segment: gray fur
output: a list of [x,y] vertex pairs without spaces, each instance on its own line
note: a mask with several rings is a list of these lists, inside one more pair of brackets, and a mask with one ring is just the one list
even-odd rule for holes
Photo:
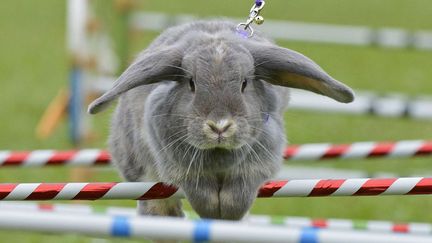
[[[200,216],[206,218],[241,219],[254,202],[259,187],[279,169],[282,159],[282,151],[286,143],[283,122],[283,113],[288,98],[287,89],[274,85],[292,86],[311,90],[345,102],[352,100],[353,95],[350,89],[332,78],[311,60],[293,51],[279,47],[257,34],[252,39],[245,39],[235,34],[235,24],[223,21],[201,21],[168,29],[155,40],[120,77],[111,90],[90,105],[89,111],[94,114],[101,110],[115,98],[121,96],[113,118],[109,144],[113,159],[124,178],[129,181],[162,181],[180,186],[184,191],[190,203]],[[142,202],[138,205],[141,214],[181,216],[181,206],[178,200]],[[190,78],[195,81],[195,93],[190,90],[189,83]],[[246,78],[247,84],[245,91],[241,91],[242,84]],[[216,129],[210,124],[218,124]],[[285,79],[289,76],[293,81]]]

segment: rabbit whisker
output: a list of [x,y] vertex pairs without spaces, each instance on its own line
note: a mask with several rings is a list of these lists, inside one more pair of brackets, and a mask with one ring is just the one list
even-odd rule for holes
[[189,148],[193,148],[193,155],[191,159],[188,167],[186,173],[186,177],[189,174],[191,167],[194,161],[195,154],[197,153],[198,149],[196,147],[189,145],[189,147],[186,152],[185,155],[184,155],[182,160],[183,160],[185,156],[188,152],[191,149]]
[[191,75],[192,76],[194,75],[188,70],[178,66],[167,64],[166,64],[162,66],[168,67],[172,67],[185,72],[186,73]]
[[178,114],[166,113],[164,114],[159,114],[151,116],[152,118],[154,117],[156,117],[163,116],[161,117],[168,116],[181,117],[194,119],[195,118],[197,117],[184,115],[182,114]]
[[263,134],[262,138],[266,140],[269,140],[267,139],[272,137],[271,134],[270,134],[265,130],[254,126],[250,126],[251,128],[257,130],[255,131],[261,132],[262,136]]
[[196,190],[198,190],[200,175],[201,171],[203,172],[204,155],[204,154],[201,150],[200,152],[201,154],[202,155],[198,157],[200,157],[200,161],[197,174],[196,186]]
[[254,160],[255,158],[256,162],[260,163],[260,166],[263,166],[264,165],[263,161],[262,161],[257,153],[253,147],[254,146],[251,146],[247,141],[246,144],[249,148],[250,154],[253,158]]
[[255,75],[255,78],[264,80],[273,82],[274,83],[279,83],[278,81],[273,78],[269,76],[263,75]]
[[270,62],[270,60],[265,60],[267,61],[262,61],[262,62],[255,65],[254,64],[254,68],[256,68],[262,65]]
[[[183,135],[177,138],[169,143],[157,152],[157,156],[159,156],[161,152],[162,153],[165,150],[173,146],[174,144],[188,136],[188,134],[184,134],[186,135]],[[175,135],[180,133],[184,131],[181,131],[177,133],[170,137],[176,136]]]
[[261,143],[258,139],[254,139],[256,144],[262,148],[262,149],[265,153],[266,154],[267,154],[268,159],[272,160],[276,160],[277,159],[276,156],[275,156]]

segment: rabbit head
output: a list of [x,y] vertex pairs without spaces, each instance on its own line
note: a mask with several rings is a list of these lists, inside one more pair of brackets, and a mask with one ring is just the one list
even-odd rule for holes
[[147,49],[120,77],[109,91],[90,105],[89,112],[93,114],[99,112],[118,96],[125,92],[138,86],[150,84],[166,80],[178,82],[171,91],[170,99],[175,101],[171,112],[174,118],[172,126],[184,126],[188,133],[186,141],[190,144],[201,149],[221,148],[226,149],[235,149],[241,147],[259,134],[269,115],[265,111],[272,110],[271,106],[278,102],[270,99],[274,96],[263,93],[271,91],[265,88],[270,84],[304,89],[328,96],[342,102],[349,102],[353,100],[353,93],[348,87],[332,78],[310,59],[294,51],[274,45],[268,42],[261,43],[257,41],[238,38],[217,37],[200,34],[199,37],[191,35],[188,39],[180,40],[176,43]]

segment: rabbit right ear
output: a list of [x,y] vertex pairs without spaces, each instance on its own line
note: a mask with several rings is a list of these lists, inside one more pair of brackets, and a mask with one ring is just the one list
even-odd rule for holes
[[95,114],[107,108],[113,100],[125,92],[138,86],[155,83],[167,79],[172,80],[176,80],[181,70],[178,68],[181,64],[183,55],[181,50],[177,47],[170,47],[163,49],[147,50],[129,67],[123,73],[116,81],[111,89],[90,104],[88,110],[89,114]]
[[354,92],[347,86],[328,75],[322,68],[313,61],[305,56],[295,51],[273,45],[263,44],[259,44],[251,42],[245,42],[245,45],[253,56],[256,64],[256,74],[264,76],[266,81],[276,85],[303,89],[327,96],[341,102],[348,103],[354,100]]

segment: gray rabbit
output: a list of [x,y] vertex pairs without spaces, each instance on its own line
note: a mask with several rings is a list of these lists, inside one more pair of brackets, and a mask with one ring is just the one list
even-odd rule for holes
[[[304,89],[327,96],[344,103],[352,102],[354,96],[351,89],[331,77],[310,59],[294,51],[277,46],[271,41],[257,34],[250,38],[244,38],[236,32],[236,25],[227,21],[200,21],[168,29],[155,40],[116,81],[112,88],[90,105],[89,112],[94,114],[102,110],[119,96],[119,102],[113,118],[109,143],[112,156],[123,177],[129,181],[161,181],[182,187],[192,206],[201,217],[238,220],[244,216],[256,197],[258,189],[265,181],[270,179],[280,167],[282,159],[282,151],[286,143],[283,121],[283,113],[288,100],[288,87]],[[181,204],[179,199],[140,201],[138,208],[140,214],[182,216]]]

